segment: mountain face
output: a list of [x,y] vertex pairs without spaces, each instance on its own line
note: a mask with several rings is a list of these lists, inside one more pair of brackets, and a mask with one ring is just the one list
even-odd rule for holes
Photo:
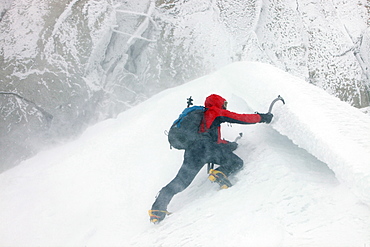
[[0,130],[1,170],[7,169],[44,146],[70,138],[85,129],[87,125],[114,116],[136,104],[161,91],[207,74],[235,61],[257,61],[271,64],[324,89],[328,92],[356,107],[369,106],[370,29],[369,24],[370,3],[365,0],[337,0],[329,1],[295,0],[283,1],[261,0],[248,1],[238,0],[159,0],[121,1],[57,0],[6,0],[0,3],[0,63],[3,68],[0,72],[0,99],[1,117]]

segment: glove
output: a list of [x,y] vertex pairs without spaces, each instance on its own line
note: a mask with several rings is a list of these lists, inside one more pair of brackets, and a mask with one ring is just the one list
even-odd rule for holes
[[222,144],[231,151],[233,151],[237,149],[238,145],[236,142],[228,142],[224,144]]
[[261,120],[260,123],[270,123],[273,117],[273,114],[271,113],[262,114],[260,113],[256,113],[259,114],[261,116]]

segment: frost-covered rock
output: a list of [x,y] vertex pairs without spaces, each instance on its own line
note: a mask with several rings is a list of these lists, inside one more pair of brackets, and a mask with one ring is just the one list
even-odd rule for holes
[[[43,142],[51,136],[62,136],[80,132],[82,127],[95,115],[95,109],[100,97],[101,85],[94,81],[85,81],[87,65],[96,62],[96,58],[104,56],[110,33],[110,26],[113,22],[111,4],[105,1],[56,1],[37,0],[33,1],[14,1],[11,8],[7,10],[0,23],[1,32],[0,37],[2,71],[0,71],[1,98],[1,148],[3,152],[19,156],[18,145],[27,150],[33,150],[36,140]],[[2,164],[7,163],[6,156],[1,154]],[[49,135],[45,139],[44,135]]]

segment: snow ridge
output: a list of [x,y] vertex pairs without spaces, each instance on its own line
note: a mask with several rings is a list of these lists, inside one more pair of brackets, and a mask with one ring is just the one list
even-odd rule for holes
[[[359,200],[367,202],[369,190],[367,163],[368,158],[369,116],[337,100],[323,91],[269,65],[243,62],[230,65],[215,73],[160,93],[140,104],[122,113],[115,119],[106,120],[89,128],[75,141],[51,150],[45,151],[0,175],[0,246],[7,246],[172,246],[212,246],[216,243],[221,246],[337,246],[368,246],[370,242],[370,208]],[[244,169],[230,178],[234,186],[227,190],[219,191],[218,185],[208,182],[206,171],[202,170],[187,189],[174,197],[167,209],[174,213],[158,225],[150,225],[147,212],[157,192],[176,175],[182,161],[183,152],[169,149],[167,138],[163,133],[186,106],[186,97],[193,96],[195,105],[200,105],[210,93],[218,93],[229,101],[229,110],[248,113],[255,111],[266,112],[270,103],[279,94],[285,98],[286,104],[276,103],[273,110],[274,118],[272,124],[222,126],[222,136],[231,141],[240,131],[244,133],[236,153],[245,161]]]
[[[285,98],[287,104],[282,107],[274,109],[276,114],[276,120],[272,125],[274,129],[285,135],[295,143],[328,165],[335,173],[338,179],[352,189],[355,194],[365,203],[370,206],[370,119],[358,110],[330,95],[321,89],[308,84],[303,81],[297,83],[297,78],[290,75],[273,67],[258,63],[239,62],[232,65],[217,73],[226,73],[232,77],[226,80],[231,81],[234,88],[239,88],[241,92],[245,93],[248,103],[252,104],[257,108],[266,107],[271,100],[279,94]],[[258,95],[258,99],[254,99],[255,95]]]

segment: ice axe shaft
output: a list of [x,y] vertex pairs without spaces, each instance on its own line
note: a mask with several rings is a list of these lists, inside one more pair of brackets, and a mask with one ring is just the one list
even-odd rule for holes
[[271,113],[273,107],[276,102],[280,100],[284,103],[282,104],[285,104],[285,101],[279,94],[278,97],[272,101],[269,108],[268,113]]

